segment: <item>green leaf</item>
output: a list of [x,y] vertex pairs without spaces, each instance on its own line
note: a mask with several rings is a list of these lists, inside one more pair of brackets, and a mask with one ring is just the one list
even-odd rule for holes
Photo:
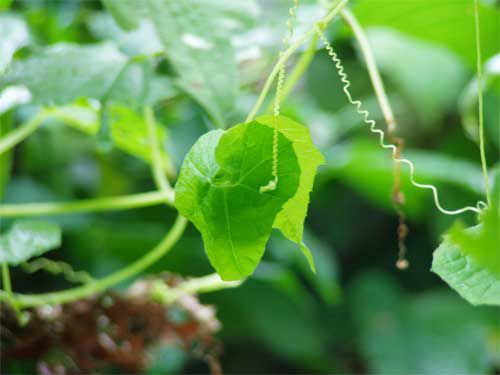
[[42,254],[48,251],[60,246],[61,242],[61,231],[58,225],[48,222],[23,220],[15,222],[9,231],[0,236],[0,263],[6,263],[12,265],[16,265],[26,261],[31,258]]
[[0,35],[2,36],[0,39],[0,75],[10,63],[15,52],[20,48],[28,44],[29,38],[28,29],[25,22],[20,18],[10,14],[0,14]]
[[35,103],[52,105],[70,103],[79,98],[88,97],[100,99],[109,90],[123,67],[126,63],[127,59],[114,45],[107,43],[91,45],[77,45],[61,43],[49,47],[26,59],[14,62],[4,76],[0,78],[0,87],[11,85],[24,85],[30,90]]
[[[301,172],[299,186],[294,196],[289,200],[285,204],[280,212],[277,216],[273,226],[281,230],[285,237],[298,244],[300,249],[307,259],[312,270],[315,272],[315,266],[312,254],[308,247],[302,242],[304,223],[309,203],[309,196],[312,189],[317,169],[319,165],[324,164],[325,160],[317,148],[313,144],[309,131],[306,127],[285,117],[281,116],[277,120],[278,130],[292,142],[293,148],[297,156]],[[263,116],[256,119],[256,121],[272,128],[274,127],[274,116]]]
[[147,0],[148,14],[153,23],[164,48],[165,56],[172,64],[179,76],[178,82],[179,86],[195,99],[203,107],[218,126],[224,126],[224,115],[233,109],[238,92],[238,71],[233,48],[228,33],[221,30],[217,25],[213,16],[215,12],[209,2]]
[[279,181],[276,190],[262,193],[260,187],[266,185],[272,176],[273,129],[254,120],[254,122],[238,125],[227,131],[213,131],[206,134],[197,141],[185,158],[175,189],[175,204],[180,213],[192,221],[202,235],[206,252],[213,266],[224,280],[234,280],[243,278],[253,273],[262,256],[276,217],[285,203],[295,195],[299,186],[300,174],[300,167],[292,142],[280,133],[278,139],[279,154],[278,173]]
[[[476,59],[475,44],[474,13],[474,2],[469,0],[442,1],[428,0],[394,2],[389,0],[375,1],[364,0],[358,1],[353,10],[363,26],[381,26],[390,27],[406,34],[446,47],[462,58],[470,67],[474,67]],[[498,10],[491,6],[480,5],[481,44],[482,56],[484,60],[497,53],[500,40],[500,19]],[[385,48],[383,45],[378,48]]]
[[482,215],[481,222],[478,226],[470,228],[464,228],[460,222],[456,223],[449,232],[445,239],[435,252],[432,267],[432,271],[436,273],[464,298],[474,305],[484,304],[493,305],[500,305],[500,212],[497,204]]

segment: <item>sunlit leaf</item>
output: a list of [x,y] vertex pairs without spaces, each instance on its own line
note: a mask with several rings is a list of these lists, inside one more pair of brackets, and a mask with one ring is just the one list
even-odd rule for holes
[[201,137],[185,158],[176,187],[176,206],[181,214],[191,220],[202,234],[207,254],[212,264],[224,280],[240,279],[249,275],[254,271],[262,256],[277,214],[288,200],[294,196],[299,186],[300,168],[292,143],[283,135],[279,133],[279,156],[278,173],[279,181],[276,190],[263,193],[259,189],[271,180],[273,132],[272,128],[255,121],[250,123],[237,125],[228,131],[213,131]]

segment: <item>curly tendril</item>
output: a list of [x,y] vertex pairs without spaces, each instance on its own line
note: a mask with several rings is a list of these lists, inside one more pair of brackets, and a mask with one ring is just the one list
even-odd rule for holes
[[[286,72],[286,68],[284,63],[282,63],[279,68],[273,111],[274,120],[273,121],[273,140],[272,178],[267,185],[259,187],[261,193],[275,190],[278,182],[278,134],[279,136],[278,127],[278,118],[280,114],[280,107],[283,88]],[[296,14],[299,4],[299,0],[294,0],[293,4],[289,9],[289,16],[286,22],[287,30],[282,41],[283,47],[279,54],[279,58],[281,59],[284,53],[284,51],[289,45],[294,33],[294,25],[296,18]]]
[[449,215],[456,215],[468,212],[480,213],[487,205],[483,201],[479,201],[475,207],[471,206],[467,206],[456,210],[450,210],[443,208],[440,202],[437,188],[433,185],[429,184],[423,184],[416,181],[415,176],[415,167],[412,161],[397,156],[397,146],[393,144],[389,144],[385,143],[385,132],[376,128],[376,122],[370,118],[370,113],[366,110],[362,108],[362,102],[358,100],[353,99],[349,90],[351,84],[340,59],[327,39],[321,29],[321,25],[316,24],[316,31],[326,50],[334,63],[343,86],[343,90],[349,102],[356,107],[356,110],[363,118],[364,123],[368,125],[371,132],[379,135],[380,147],[391,150],[394,161],[408,165],[410,170],[410,181],[412,185],[418,188],[431,190],[433,194],[435,204],[438,210],[444,214]]
[[39,258],[31,262],[21,263],[22,270],[28,273],[34,273],[40,270],[43,270],[51,274],[55,275],[60,274],[68,281],[74,283],[80,283],[84,284],[89,283],[96,280],[88,273],[84,271],[75,271],[70,264],[62,261],[55,261],[45,258]]

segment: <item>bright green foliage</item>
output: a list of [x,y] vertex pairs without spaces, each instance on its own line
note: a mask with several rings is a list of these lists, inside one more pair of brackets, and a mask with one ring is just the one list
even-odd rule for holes
[[[314,260],[310,251],[306,245],[302,241],[305,218],[307,214],[307,210],[309,203],[309,195],[312,189],[317,169],[319,165],[324,164],[324,158],[314,145],[307,128],[285,117],[280,116],[277,123],[280,132],[292,142],[293,148],[297,156],[301,172],[299,186],[294,196],[286,202],[283,208],[277,216],[273,226],[278,229],[290,240],[297,243],[309,262],[311,269],[315,270]],[[259,123],[264,124],[270,127],[274,127],[274,120],[272,116],[263,116],[256,119]],[[282,162],[279,157],[278,163]]]
[[50,47],[24,60],[16,61],[0,80],[0,87],[10,85],[25,85],[32,93],[34,102],[40,104],[66,104],[82,97],[100,98],[106,94],[126,62],[126,58],[114,45],[106,43],[86,46],[61,43]]
[[48,222],[23,220],[15,222],[9,231],[0,236],[0,263],[6,263],[12,265],[16,265],[28,260],[33,257],[40,255],[61,245],[61,231],[58,225]]
[[207,254],[213,266],[225,281],[244,278],[254,271],[262,256],[276,217],[285,203],[297,193],[300,177],[300,166],[292,144],[283,134],[279,134],[279,154],[278,175],[279,181],[276,190],[264,193],[260,193],[260,187],[266,185],[271,178],[273,130],[269,127],[255,121],[250,123],[237,125],[225,133],[221,131],[213,131],[201,137],[187,155],[182,167],[176,187],[176,206],[181,214],[191,220],[202,234]]
[[[364,26],[381,26],[393,28],[404,33],[429,41],[447,48],[454,52],[471,66],[475,66],[475,45],[474,14],[473,9],[475,1],[469,0],[441,1],[430,0],[408,1],[397,1],[386,0],[382,1],[358,1],[354,9],[356,15]],[[481,39],[482,56],[485,60],[498,52],[498,47],[500,39],[500,19],[498,10],[493,6],[480,5],[480,14],[482,41]]]

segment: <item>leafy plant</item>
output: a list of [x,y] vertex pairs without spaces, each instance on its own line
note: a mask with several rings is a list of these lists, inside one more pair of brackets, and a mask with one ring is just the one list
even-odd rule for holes
[[[273,5],[267,21],[255,1],[188,0],[104,0],[100,3],[74,5],[72,18],[59,5],[49,12],[51,21],[41,32],[35,4],[0,2],[0,9],[13,9],[0,17],[0,65],[0,199],[0,257],[3,287],[0,298],[24,325],[46,305],[57,306],[85,301],[93,310],[109,311],[88,300],[138,276],[149,267],[199,275],[192,279],[175,282],[158,277],[149,280],[140,294],[140,307],[153,303],[173,306],[187,295],[238,287],[247,302],[262,296],[270,306],[240,304],[239,297],[213,297],[227,318],[228,331],[263,343],[281,356],[306,363],[308,369],[330,372],[334,365],[324,347],[340,345],[322,333],[320,310],[326,307],[331,315],[335,304],[343,304],[333,251],[306,226],[307,215],[317,228],[327,227],[323,237],[348,231],[352,243],[386,232],[381,220],[367,218],[365,202],[398,219],[397,236],[390,243],[398,248],[397,268],[408,269],[407,247],[415,247],[406,222],[416,223],[417,237],[427,219],[444,238],[433,254],[432,271],[472,305],[500,305],[500,256],[498,187],[490,188],[488,132],[495,131],[494,117],[483,108],[498,92],[483,91],[483,84],[495,81],[499,24],[498,10],[478,0],[436,5],[432,1],[379,4],[359,0],[349,10],[347,0],[291,3],[287,16],[285,33],[280,45],[273,41]],[[366,277],[354,282],[345,307],[355,311],[351,322],[360,333],[359,354],[370,370],[382,372],[487,371],[493,361],[476,350],[484,345],[489,326],[449,293],[429,293],[415,299],[403,295],[387,278],[368,272]],[[14,293],[11,283],[10,267],[31,273],[43,270],[80,285],[49,293]],[[475,348],[462,348],[454,366],[436,359],[426,346],[434,326],[439,326],[446,354],[460,335],[473,337]],[[472,152],[455,130],[447,144],[445,123],[454,121],[458,101],[465,128],[478,147],[481,165],[471,159]],[[315,86],[313,100],[295,88],[308,69],[321,72],[305,82]],[[60,36],[58,19],[69,19],[69,30],[85,30],[65,39]],[[269,73],[265,54],[268,47],[281,52]],[[70,255],[58,253],[65,261],[40,256],[61,245]],[[472,318],[440,324],[456,311],[469,313]],[[227,311],[240,311],[250,328],[240,326]],[[269,318],[275,301],[287,319]],[[73,263],[86,265],[99,277],[73,269]],[[44,182],[22,184],[27,174]],[[373,253],[362,257],[362,262],[380,261]],[[301,12],[321,15],[306,23]],[[436,150],[415,150],[417,141]],[[34,202],[24,203],[23,185]],[[325,84],[327,74],[337,79],[331,87]],[[346,27],[329,27],[340,17]],[[63,214],[77,214],[69,226]],[[356,193],[342,199],[346,186]],[[454,215],[464,215],[464,221],[450,222]],[[266,100],[276,80],[273,101]],[[41,216],[41,221],[11,219]],[[373,239],[360,247],[376,248]],[[318,220],[314,213],[323,210],[328,213]],[[475,62],[477,78],[469,79]],[[19,156],[12,150],[23,141]],[[108,248],[121,250],[107,257]],[[322,193],[333,184],[335,193]],[[300,57],[294,55],[308,42]],[[186,230],[190,221],[197,231]],[[458,332],[454,325],[468,324]],[[292,341],[279,340],[289,333]],[[400,339],[410,331],[411,340]],[[161,211],[166,206],[175,216]],[[378,345],[382,334],[386,345]],[[165,235],[165,223],[172,225]],[[213,268],[217,273],[203,276]]]

